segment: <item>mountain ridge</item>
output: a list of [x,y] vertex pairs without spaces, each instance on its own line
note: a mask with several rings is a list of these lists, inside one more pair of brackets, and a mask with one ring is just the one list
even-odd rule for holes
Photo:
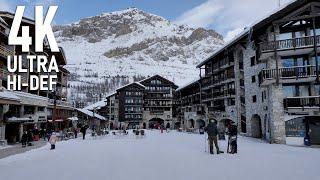
[[[96,94],[96,96],[104,96],[104,93],[111,91],[124,84],[150,76],[157,74],[161,75],[175,82],[180,85],[198,76],[198,72],[195,67],[199,62],[206,58],[224,43],[223,38],[220,34],[211,29],[197,28],[193,28],[186,25],[178,25],[174,24],[162,17],[152,14],[146,12],[136,8],[129,8],[125,10],[105,13],[95,16],[80,19],[79,21],[71,24],[54,26],[53,28],[57,41],[65,50],[68,61],[67,69],[71,72],[71,77],[69,85],[70,92],[69,97],[72,101],[77,101],[84,98],[86,101],[95,101],[91,94]],[[91,88],[79,92],[80,86],[93,86],[98,83],[102,90]]]

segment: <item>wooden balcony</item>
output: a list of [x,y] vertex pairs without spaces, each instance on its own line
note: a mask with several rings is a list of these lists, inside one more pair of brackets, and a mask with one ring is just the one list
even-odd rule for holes
[[277,69],[266,69],[262,70],[259,74],[259,83],[263,85],[268,85],[268,84],[276,82],[277,76],[278,74],[279,78],[279,82],[282,83],[298,82],[307,82],[314,81],[316,77],[317,73],[316,70],[316,66],[302,66],[286,67]]
[[284,108],[287,110],[291,109],[295,109],[295,111],[298,109],[303,110],[307,110],[314,109],[319,111],[320,109],[320,96],[307,96],[303,97],[290,97],[286,98],[283,100]]
[[14,55],[14,51],[10,49],[4,45],[0,45],[0,55],[1,55],[6,58],[8,57],[6,56],[13,56]]
[[[264,42],[260,43],[260,49],[262,53],[264,53],[273,52],[275,49],[279,51],[290,50],[300,49],[307,48],[313,48],[314,46],[314,36],[306,36],[308,37],[303,37],[299,38],[289,39],[274,41]],[[318,47],[320,44],[320,35],[319,35],[317,36],[316,37],[316,43]]]

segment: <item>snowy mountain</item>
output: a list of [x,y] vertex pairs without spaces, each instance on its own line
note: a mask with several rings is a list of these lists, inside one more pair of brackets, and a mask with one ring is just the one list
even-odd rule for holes
[[151,75],[158,74],[176,82],[179,86],[197,77],[198,75],[195,65],[213,53],[213,51],[223,44],[223,37],[213,30],[208,30],[201,28],[196,29],[183,25],[177,25],[159,16],[151,14],[135,8],[127,8],[129,9],[99,15],[82,19],[78,22],[72,24],[55,26],[54,29],[56,38],[58,42],[65,50],[68,61],[67,69],[73,74],[69,85],[71,89],[70,93],[71,99],[96,98],[94,97],[88,97],[102,92],[111,91],[121,85],[144,78]]

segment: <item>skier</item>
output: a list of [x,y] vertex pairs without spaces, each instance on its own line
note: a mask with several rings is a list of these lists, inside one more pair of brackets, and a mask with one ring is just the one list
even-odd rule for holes
[[80,130],[83,135],[83,141],[85,138],[86,133],[86,129],[87,129],[85,125],[84,124],[81,128],[81,130]]
[[237,152],[237,127],[233,121],[232,120],[229,124],[228,129],[228,135],[229,135],[228,139],[229,139],[228,143],[230,144],[230,152],[228,148],[228,152],[232,154],[238,153]]
[[210,149],[210,154],[214,154],[213,151],[213,142],[215,145],[215,149],[216,147],[217,154],[220,154],[220,151],[218,145],[218,141],[217,137],[218,133],[217,124],[216,120],[211,119],[210,118],[209,123],[206,128],[205,126],[205,131],[207,132],[208,136],[208,141]]
[[55,132],[53,133],[52,134],[50,137],[49,141],[51,145],[51,150],[54,150],[55,149],[55,145],[58,139]]
[[21,139],[22,147],[26,147],[28,139],[27,131],[24,131],[24,132]]

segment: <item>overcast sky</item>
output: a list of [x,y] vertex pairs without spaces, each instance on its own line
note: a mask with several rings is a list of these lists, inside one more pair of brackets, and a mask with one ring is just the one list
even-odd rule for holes
[[[278,8],[279,4],[279,0],[0,0],[0,10],[14,11],[17,5],[23,5],[27,6],[27,13],[31,17],[34,5],[42,5],[46,6],[53,5],[58,5],[59,9],[54,21],[57,24],[65,24],[74,22],[84,17],[92,16],[106,12],[125,9],[129,7],[136,7],[145,11],[162,16],[167,19],[179,24],[186,24],[190,26],[197,27],[211,28],[222,34],[227,41],[243,30],[247,26]],[[294,0],[280,0],[282,5]]]

